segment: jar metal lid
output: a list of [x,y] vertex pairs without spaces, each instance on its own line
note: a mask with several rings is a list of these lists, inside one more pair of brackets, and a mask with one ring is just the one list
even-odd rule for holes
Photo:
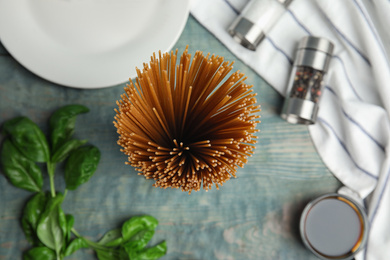
[[311,67],[318,70],[326,72],[328,69],[331,57],[332,57],[334,47],[333,43],[328,40],[324,38],[321,38],[310,36],[301,39],[298,46],[296,58],[293,66],[306,66]]
[[300,42],[299,41],[298,49],[311,49],[323,52],[332,55],[334,48],[334,46],[332,42],[324,38],[309,36],[302,38]]

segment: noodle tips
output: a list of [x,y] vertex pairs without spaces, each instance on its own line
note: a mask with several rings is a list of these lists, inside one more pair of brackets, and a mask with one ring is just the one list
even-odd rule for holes
[[152,56],[149,64],[145,64],[142,71],[137,68],[137,76],[134,82],[130,81],[117,104],[116,114],[114,124],[119,135],[118,144],[122,147],[121,151],[128,156],[128,164],[132,165],[142,175],[149,179],[155,179],[154,186],[164,188],[170,187],[177,188],[190,193],[201,189],[210,190],[214,183],[217,188],[230,178],[235,177],[238,166],[243,167],[248,157],[252,155],[255,148],[256,138],[256,124],[260,122],[258,113],[260,109],[251,86],[246,85],[244,74],[239,72],[230,73],[233,68],[233,63],[226,62],[223,57],[204,55],[198,50],[192,59],[187,47],[180,58],[176,52],[166,53]]

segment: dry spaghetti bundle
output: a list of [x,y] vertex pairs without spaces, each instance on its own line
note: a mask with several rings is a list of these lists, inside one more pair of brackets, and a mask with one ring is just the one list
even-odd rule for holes
[[131,79],[119,101],[114,123],[117,129],[119,136],[118,144],[123,147],[121,151],[128,155],[128,163],[136,168],[140,175],[144,175],[148,179],[155,179],[154,186],[165,188],[169,187],[178,188],[189,193],[193,190],[198,191],[202,187],[206,190],[210,189],[214,183],[217,187],[236,175],[237,166],[243,167],[248,157],[252,155],[255,148],[256,138],[256,124],[258,123],[260,107],[257,103],[252,87],[244,83],[245,79],[244,74],[238,71],[230,74],[233,63],[225,62],[223,57],[205,55],[197,50],[191,62],[191,56],[186,48],[177,64],[177,53],[159,53],[158,59],[155,54],[151,58],[150,64],[145,64],[141,72],[137,67],[137,77],[134,84]]

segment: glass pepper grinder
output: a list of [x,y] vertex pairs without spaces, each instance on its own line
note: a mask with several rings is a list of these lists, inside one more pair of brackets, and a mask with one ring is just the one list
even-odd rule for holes
[[240,44],[250,50],[255,51],[258,45],[276,22],[286,10],[287,6],[291,3],[292,0],[251,0],[245,6],[241,13],[233,22],[228,29],[229,34]]
[[332,56],[334,46],[328,39],[309,36],[303,38],[299,43],[293,68],[291,74],[288,86],[289,94],[285,100],[281,115],[282,118],[293,124],[303,124],[307,125],[314,124],[316,121],[319,107],[318,101],[319,102],[322,92],[325,76],[328,70],[330,60]]

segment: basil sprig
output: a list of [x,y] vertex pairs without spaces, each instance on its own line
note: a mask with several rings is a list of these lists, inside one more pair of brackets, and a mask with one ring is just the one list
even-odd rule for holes
[[[89,180],[97,170],[101,155],[98,148],[90,144],[86,145],[87,140],[78,140],[73,137],[77,115],[87,113],[89,109],[81,105],[69,105],[60,108],[52,114],[49,121],[50,129],[50,136],[48,140],[38,125],[26,117],[19,117],[6,121],[2,127],[2,132],[5,137],[0,152],[0,160],[2,172],[14,186],[34,193],[24,207],[21,220],[23,232],[33,247],[23,254],[23,260],[57,260],[62,259],[83,248],[90,248],[95,250],[98,260],[145,259],[157,259],[166,254],[167,248],[165,241],[153,247],[145,248],[153,235],[158,223],[156,219],[150,216],[137,216],[130,219],[123,224],[121,228],[112,230],[106,233],[99,242],[93,242],[80,235],[74,228],[74,217],[63,212],[62,203],[66,196],[68,190],[74,190]],[[65,180],[66,188],[64,194],[56,191],[54,184],[55,171],[57,164],[65,162]],[[40,164],[45,162],[50,183],[50,192],[45,193],[42,189],[44,180]]]

